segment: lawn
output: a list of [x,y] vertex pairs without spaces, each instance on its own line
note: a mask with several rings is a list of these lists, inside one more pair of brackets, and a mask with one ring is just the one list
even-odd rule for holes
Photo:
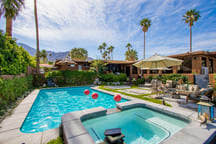
[[[159,104],[163,104],[162,100],[151,98],[147,96],[151,95],[153,94],[145,94],[137,95],[131,94],[124,92],[118,91],[118,89],[113,89],[107,88],[103,86],[99,86],[99,90],[100,89],[113,92],[118,93],[120,93],[124,95],[140,99],[151,102]],[[167,103],[165,103],[165,105],[171,107],[171,105]]]

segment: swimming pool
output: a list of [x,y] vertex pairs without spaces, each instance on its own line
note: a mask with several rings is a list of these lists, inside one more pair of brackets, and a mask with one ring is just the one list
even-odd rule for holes
[[188,123],[187,121],[181,120],[153,110],[146,108],[135,108],[131,109],[116,113],[100,117],[87,120],[86,120],[82,122],[84,126],[88,131],[89,133],[93,138],[96,143],[97,143],[101,142],[104,138],[104,132],[106,129],[117,128],[121,128],[122,132],[125,136],[125,142],[128,144],[157,144],[161,142],[180,130],[185,127]]
[[[41,90],[40,91],[30,111],[24,121],[20,130],[25,133],[32,133],[41,132],[50,129],[59,127],[61,120],[62,115],[69,112],[82,110],[101,106],[107,109],[116,107],[116,103],[113,99],[113,96],[105,93],[94,90],[89,87],[72,87],[70,88],[45,89]],[[91,94],[95,92],[97,92],[99,95],[98,99],[95,100],[91,98]],[[86,89],[90,89],[90,93],[88,96],[84,95],[83,91]],[[119,103],[129,101],[126,99],[122,99]]]

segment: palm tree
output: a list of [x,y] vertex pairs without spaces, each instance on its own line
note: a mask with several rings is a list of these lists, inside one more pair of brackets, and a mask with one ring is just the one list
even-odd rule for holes
[[1,6],[2,4],[1,0],[0,3],[0,23],[1,21],[1,16],[2,16],[4,12]]
[[36,44],[37,48],[36,57],[36,71],[38,75],[40,72],[39,63],[40,65],[40,57],[39,42],[39,32],[38,23],[37,8],[37,0],[34,0],[34,14],[35,20],[36,34]]
[[45,63],[47,62],[47,55],[48,55],[46,51],[47,50],[42,50],[40,53],[40,58],[42,58],[44,64]]
[[196,9],[192,9],[188,11],[184,14],[186,15],[183,15],[183,21],[184,19],[185,23],[189,23],[190,31],[190,52],[192,52],[192,27],[194,24],[194,22],[198,21],[198,20],[200,17],[199,11],[195,10]]
[[111,45],[111,46],[107,48],[109,56],[109,60],[111,57],[113,60],[113,54],[114,46]]
[[13,19],[15,19],[18,15],[22,7],[23,5],[24,7],[24,0],[0,0],[2,1],[1,4],[1,13],[4,13],[4,15],[6,18],[6,33],[9,35],[7,36],[12,36],[12,23]]
[[70,55],[71,59],[84,60],[86,60],[88,57],[88,51],[86,49],[82,48],[73,48],[70,53]]
[[99,45],[98,49],[100,52],[102,56],[103,59],[105,55],[107,55],[106,51],[105,53],[107,44],[104,42],[103,41],[102,45]]
[[148,29],[151,25],[151,20],[150,20],[146,18],[142,19],[140,22],[141,27],[142,25],[142,29],[144,33],[144,60],[145,58],[145,34],[148,30]]
[[129,42],[126,46],[126,47],[128,50],[129,51],[132,47],[132,46]]
[[137,52],[136,50],[132,49],[128,50],[125,52],[125,59],[129,61],[134,61],[138,59]]

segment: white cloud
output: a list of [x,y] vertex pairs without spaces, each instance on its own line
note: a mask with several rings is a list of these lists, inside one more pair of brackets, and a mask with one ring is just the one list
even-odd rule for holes
[[[215,17],[211,15],[215,7],[211,2],[207,3],[203,0],[192,1],[164,0],[156,0],[152,1],[146,0],[38,0],[38,14],[40,31],[41,48],[51,50],[59,51],[68,50],[74,47],[83,47],[88,49],[90,56],[95,56],[97,52],[97,46],[103,42],[106,42],[115,46],[114,55],[115,59],[124,59],[125,46],[127,42],[131,42],[141,58],[143,54],[143,33],[139,24],[140,20],[146,17],[152,19],[152,25],[146,35],[146,43],[147,57],[157,52],[165,55],[183,52],[187,51],[189,43],[189,30],[182,20],[182,16],[186,10],[193,8],[198,8],[203,13],[202,18],[194,27],[193,42],[194,51],[207,48],[212,50],[216,50],[215,39],[215,30],[212,25],[216,23]],[[26,5],[15,22],[14,32],[17,37],[23,42],[32,40],[31,45],[35,44],[35,29],[33,5],[33,0],[26,0]],[[207,6],[202,5],[207,4]]]

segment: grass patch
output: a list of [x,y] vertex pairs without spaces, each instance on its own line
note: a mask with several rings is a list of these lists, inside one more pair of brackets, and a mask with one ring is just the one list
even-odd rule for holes
[[48,144],[64,144],[62,139],[63,138],[59,137],[56,139],[52,140],[47,143]]
[[[151,102],[159,104],[163,104],[162,101],[162,100],[152,98],[148,97],[145,97],[153,94],[145,94],[137,95],[131,94],[124,92],[119,91],[115,89],[112,89],[106,88],[103,86],[99,86],[99,90],[100,89],[113,92],[118,93],[120,93],[124,95],[129,96],[140,99]],[[171,107],[171,105],[167,103],[165,103],[165,105]]]

